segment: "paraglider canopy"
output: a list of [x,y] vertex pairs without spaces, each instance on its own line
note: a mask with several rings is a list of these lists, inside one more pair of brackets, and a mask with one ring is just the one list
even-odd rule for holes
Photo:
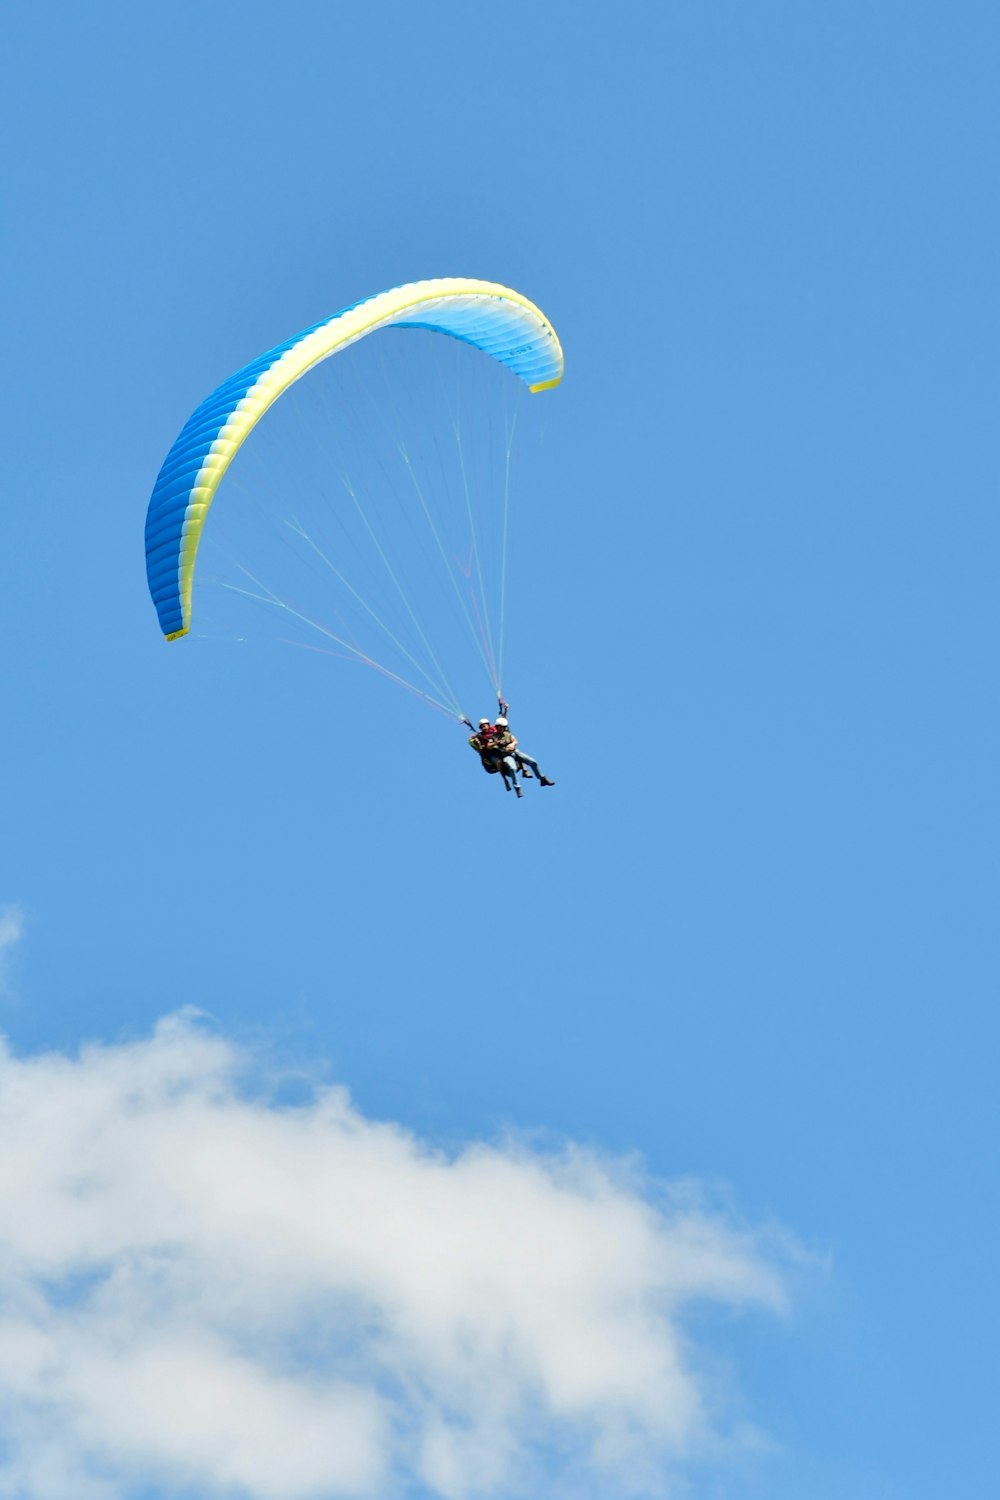
[[536,306],[515,291],[497,283],[459,278],[441,278],[416,282],[385,291],[346,308],[261,355],[222,384],[194,411],[166,456],[153,489],[146,520],[147,579],[163,633],[169,641],[187,634],[190,623],[195,562],[205,517],[223,477],[242,444],[270,406],[312,367],[377,330],[392,327],[424,329],[447,335],[478,348],[518,376],[533,393],[556,387],[563,375],[563,355],[555,330]]

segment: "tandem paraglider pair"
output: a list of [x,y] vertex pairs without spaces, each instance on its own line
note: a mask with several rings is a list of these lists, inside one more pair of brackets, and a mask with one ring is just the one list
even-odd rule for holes
[[[517,739],[510,731],[507,716],[510,706],[498,697],[499,717],[492,723],[485,717],[480,719],[478,728],[469,739],[469,744],[479,754],[482,766],[490,774],[501,774],[506,791],[514,789],[518,798],[522,797],[523,791],[518,778],[520,772],[525,780],[536,778],[543,787],[552,787],[556,783],[542,773],[536,760],[520,748]],[[466,720],[467,727],[472,728],[471,722]]]

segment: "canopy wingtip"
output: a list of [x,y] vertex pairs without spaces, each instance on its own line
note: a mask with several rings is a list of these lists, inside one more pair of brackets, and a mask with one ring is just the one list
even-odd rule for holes
[[552,379],[547,381],[534,384],[529,387],[530,393],[534,394],[554,388],[558,386],[562,379],[562,372]]

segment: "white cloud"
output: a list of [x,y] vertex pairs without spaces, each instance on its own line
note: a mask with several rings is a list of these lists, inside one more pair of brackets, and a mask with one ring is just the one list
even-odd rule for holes
[[511,1142],[440,1155],[398,1126],[363,1119],[342,1089],[323,1090],[304,1107],[282,1107],[241,1088],[248,1059],[236,1048],[180,1015],[137,1044],[88,1048],[78,1057],[0,1058],[0,1494],[46,1500],[108,1500],[150,1486],[288,1500],[428,1491],[447,1500],[504,1494],[573,1472],[575,1491],[624,1495],[709,1440],[709,1395],[696,1373],[700,1352],[683,1333],[683,1312],[699,1300],[780,1309],[783,1294],[772,1260],[748,1234],[585,1150],[545,1153]]
[[0,996],[5,993],[7,986],[7,952],[22,938],[24,925],[22,909],[16,905],[0,906]]

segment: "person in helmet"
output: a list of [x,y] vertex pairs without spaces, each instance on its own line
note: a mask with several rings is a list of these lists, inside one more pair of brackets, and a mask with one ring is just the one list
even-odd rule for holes
[[470,745],[477,750],[481,757],[485,756],[495,732],[489,718],[482,717],[478,722],[478,728],[469,739]]
[[511,733],[506,715],[510,706],[501,699],[499,703],[501,713],[493,724],[493,734],[490,741],[491,751],[512,758],[526,779],[537,778],[541,786],[550,787],[555,785],[554,781],[546,777],[541,771],[536,760],[519,748],[517,738]]
[[479,720],[478,728],[469,739],[469,743],[479,754],[484,769],[491,774],[501,773],[507,791],[513,787],[518,797],[524,795],[518,780],[518,765],[513,755],[507,754],[498,748],[498,730],[486,717]]

